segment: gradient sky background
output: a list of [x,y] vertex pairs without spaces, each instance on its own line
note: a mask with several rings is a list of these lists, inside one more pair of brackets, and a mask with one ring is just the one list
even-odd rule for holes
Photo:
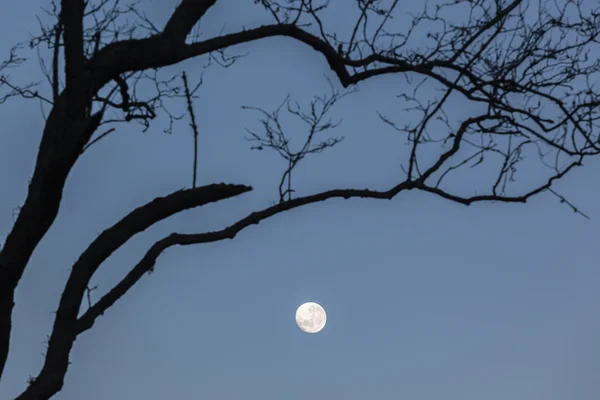
[[[271,399],[552,400],[600,398],[600,298],[597,250],[600,215],[600,160],[590,161],[555,187],[593,218],[589,222],[546,193],[526,205],[480,204],[467,207],[424,193],[404,193],[392,201],[362,200],[332,200],[285,213],[243,231],[232,241],[169,249],[159,258],[155,273],[148,275],[76,341],[64,388],[56,399]],[[162,133],[166,120],[158,119],[144,135],[136,124],[120,125],[118,131],[91,148],[77,163],[68,180],[59,216],[33,256],[17,292],[10,358],[0,389],[0,399],[11,399],[24,389],[28,376],[39,373],[45,341],[70,265],[97,235],[135,207],[191,184],[192,140],[187,118],[169,135]],[[243,128],[259,128],[256,114],[239,109],[242,104],[273,110],[288,93],[305,106],[313,95],[327,92],[326,76],[334,78],[322,57],[300,43],[277,38],[237,47],[232,53],[250,53],[230,69],[208,68],[195,107],[200,129],[199,184],[223,182],[253,185],[254,192],[177,215],[141,233],[108,260],[93,279],[95,300],[113,286],[140,258],[153,242],[172,232],[201,232],[220,229],[276,200],[278,182],[285,165],[274,153],[250,151]],[[395,96],[406,85],[402,77],[383,77],[360,84],[360,92],[343,99],[331,115],[345,120],[333,134],[347,136],[339,146],[302,162],[294,178],[299,195],[334,188],[388,189],[401,179],[400,156],[405,150],[403,137],[378,120],[376,109],[394,116],[400,106]],[[4,238],[12,225],[14,208],[23,202],[44,123],[37,101],[15,99],[0,107],[0,184],[0,238]],[[0,14],[0,53],[4,59],[11,45],[38,31],[35,15],[46,0],[21,0]],[[250,2],[222,0],[208,13],[202,29],[206,35],[219,31],[227,21],[227,30],[268,22],[268,16]],[[307,300],[321,303],[329,314],[326,328],[316,336],[301,332],[294,323],[295,308]],[[177,1],[143,1],[146,13],[160,28]],[[10,74],[16,81],[43,80],[34,53],[30,63]],[[195,83],[206,57],[166,69],[167,75],[185,69]],[[470,179],[455,180],[452,189],[470,195],[474,189]],[[468,104],[455,103],[450,111],[456,115],[468,115]],[[301,136],[299,123],[288,119],[290,133]],[[527,183],[536,177],[521,170],[522,182]]]

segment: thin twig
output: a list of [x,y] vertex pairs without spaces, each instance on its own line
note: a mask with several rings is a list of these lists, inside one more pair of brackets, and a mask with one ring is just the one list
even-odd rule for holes
[[96,284],[95,286],[91,288],[88,285],[86,288],[86,293],[88,304],[88,309],[92,307],[91,300],[91,292],[96,289],[97,289],[98,286]]
[[191,120],[191,124],[189,125],[193,128],[194,148],[193,175],[193,180],[192,187],[196,189],[197,173],[197,161],[198,139],[198,131],[195,119],[195,115],[193,110],[191,96],[188,85],[187,78],[185,71],[182,73],[183,83],[184,81],[185,95],[187,100],[188,110],[190,114]]
[[584,213],[577,207],[564,197],[549,187],[547,190],[554,195],[559,198],[561,203],[564,203],[570,207],[575,213],[579,214],[585,218],[591,221],[591,217],[590,217]]
[[114,129],[116,128],[111,128],[101,134],[96,138],[84,146],[81,152],[82,154],[91,146],[106,136],[116,130]]

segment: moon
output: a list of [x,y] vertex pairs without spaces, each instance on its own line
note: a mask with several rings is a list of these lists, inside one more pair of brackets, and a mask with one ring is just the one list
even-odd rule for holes
[[314,302],[307,302],[298,307],[295,317],[298,327],[303,331],[309,333],[316,333],[322,330],[325,326],[327,317],[325,311],[322,306]]

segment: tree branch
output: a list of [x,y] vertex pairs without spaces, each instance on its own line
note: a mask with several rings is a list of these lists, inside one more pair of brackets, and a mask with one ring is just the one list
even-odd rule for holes
[[125,40],[107,46],[99,51],[97,56],[91,62],[97,78],[94,83],[94,89],[98,89],[119,74],[131,71],[158,68],[175,64],[184,60],[227,48],[236,45],[270,37],[281,36],[289,37],[305,43],[320,53],[324,55],[331,69],[335,72],[343,86],[347,87],[373,76],[392,73],[412,71],[425,73],[431,71],[432,66],[424,65],[413,65],[403,60],[387,58],[387,61],[393,61],[394,65],[362,72],[350,75],[345,66],[355,66],[366,65],[377,61],[381,61],[379,57],[370,57],[354,61],[343,58],[325,41],[291,24],[268,25],[249,30],[233,33],[191,44],[175,44],[161,35],[156,35],[146,39]]
[[257,224],[268,218],[288,210],[334,198],[356,198],[391,199],[403,190],[410,190],[415,187],[415,183],[403,182],[386,191],[379,191],[352,189],[343,189],[333,190],[280,203],[259,212],[254,212],[232,225],[220,231],[198,234],[182,234],[174,233],[156,242],[148,251],[139,263],[112,289],[99,300],[95,305],[90,308],[78,319],[76,333],[81,333],[91,328],[97,317],[101,315],[132,287],[142,276],[153,268],[159,255],[166,249],[174,245],[187,245],[219,241],[225,239],[232,239],[244,228]]
[[197,174],[197,166],[198,144],[198,128],[196,123],[195,114],[193,109],[192,98],[189,88],[187,78],[185,71],[182,73],[182,77],[184,85],[185,95],[187,102],[188,111],[190,115],[191,120],[190,125],[192,129],[193,137],[193,164],[192,183],[192,187],[196,188]]
[[80,121],[85,117],[87,85],[87,78],[85,68],[86,61],[84,53],[83,28],[83,17],[85,5],[83,0],[62,0],[61,3],[60,23],[64,23],[64,48],[65,56],[66,98],[67,106],[65,115],[68,121],[76,122]]
[[166,38],[175,43],[183,43],[191,30],[207,11],[211,7],[215,4],[217,0],[183,0],[177,7],[163,30],[162,35]]
[[43,368],[38,376],[18,399],[33,399],[48,398],[60,391],[68,367],[70,351],[79,331],[77,317],[86,290],[92,276],[104,260],[136,234],[143,231],[155,223],[181,211],[239,195],[253,188],[241,185],[214,184],[193,189],[180,190],[165,197],[160,197],[136,209],[99,235],[81,255],[73,266],[60,300]]

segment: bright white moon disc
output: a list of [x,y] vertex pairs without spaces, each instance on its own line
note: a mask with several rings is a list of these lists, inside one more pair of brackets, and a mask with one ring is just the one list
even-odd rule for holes
[[297,309],[295,319],[296,317],[296,322],[300,329],[308,333],[316,333],[322,330],[325,326],[327,317],[324,309],[319,304],[312,302],[308,302],[303,304]]

